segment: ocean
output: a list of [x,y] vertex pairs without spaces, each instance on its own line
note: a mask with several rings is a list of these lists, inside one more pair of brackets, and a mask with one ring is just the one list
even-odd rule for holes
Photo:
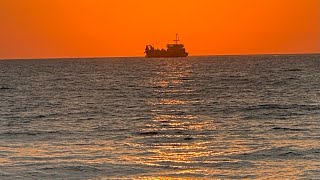
[[122,58],[61,59],[23,60],[0,60],[0,179],[172,179],[178,178],[192,179],[320,179],[320,55],[255,55],[251,56],[210,56],[168,59]]

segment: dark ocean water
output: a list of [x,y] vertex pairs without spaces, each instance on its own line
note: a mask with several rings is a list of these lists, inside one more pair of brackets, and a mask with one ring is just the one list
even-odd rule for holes
[[320,179],[320,56],[313,55],[286,56],[233,56],[199,57],[168,59],[120,58],[94,59],[20,60],[0,61],[0,179],[74,179],[103,178],[107,179],[134,178],[182,178],[235,179],[249,178],[256,179]]

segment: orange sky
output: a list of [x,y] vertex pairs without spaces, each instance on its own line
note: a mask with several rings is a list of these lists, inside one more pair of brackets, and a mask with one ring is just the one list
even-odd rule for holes
[[56,57],[87,57],[110,56],[142,56],[146,44],[152,44],[163,47],[174,39],[176,33],[180,34],[181,39],[186,46],[191,55],[238,54],[291,53],[320,53],[320,0],[176,0],[0,0],[0,58],[33,58]]

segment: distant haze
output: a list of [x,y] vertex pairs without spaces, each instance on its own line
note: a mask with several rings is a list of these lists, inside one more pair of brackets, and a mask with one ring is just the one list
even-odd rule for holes
[[165,43],[170,43],[175,37],[178,32],[182,41],[191,55],[222,54],[256,54],[279,53],[315,53],[320,52],[320,0],[200,0],[194,1],[176,0],[54,0],[0,0],[0,58],[36,58],[59,57],[88,57],[111,56],[143,56],[145,44],[153,44],[158,47],[165,47]]

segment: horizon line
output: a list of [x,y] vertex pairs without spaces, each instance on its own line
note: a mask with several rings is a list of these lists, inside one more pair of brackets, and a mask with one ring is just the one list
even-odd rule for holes
[[[28,58],[0,58],[0,61],[11,60],[48,60],[67,59],[100,59],[119,58],[145,58],[145,56],[92,56],[74,57],[63,56],[61,57],[46,57]],[[275,55],[320,55],[320,52],[315,52],[317,53],[263,53],[259,54],[261,53],[237,54],[208,54],[192,55],[187,57],[202,57],[209,56],[207,57],[222,56],[256,56]]]

